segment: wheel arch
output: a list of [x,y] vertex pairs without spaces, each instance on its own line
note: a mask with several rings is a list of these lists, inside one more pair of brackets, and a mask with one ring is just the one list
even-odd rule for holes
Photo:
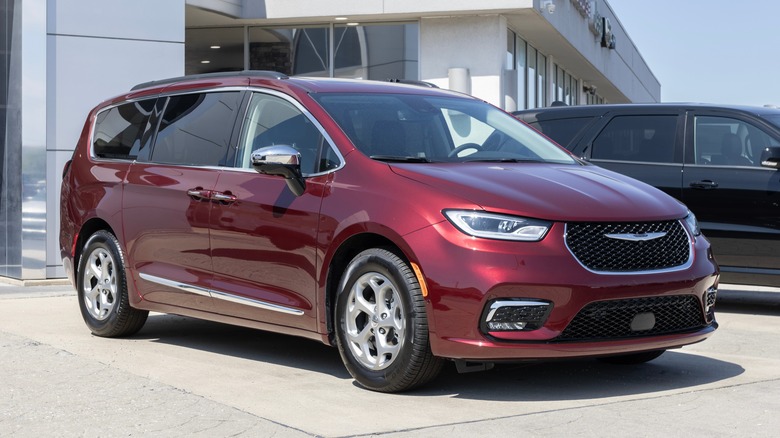
[[328,343],[335,346],[334,306],[341,279],[351,260],[362,251],[372,248],[381,248],[390,251],[409,264],[410,259],[400,246],[387,237],[373,232],[365,232],[348,237],[334,252],[329,262],[327,272],[325,292],[325,318]]
[[95,217],[90,219],[84,223],[79,231],[75,244],[73,260],[74,279],[77,279],[79,274],[78,269],[82,252],[87,241],[96,231],[104,230],[109,232],[116,237],[116,233],[110,225],[103,219]]

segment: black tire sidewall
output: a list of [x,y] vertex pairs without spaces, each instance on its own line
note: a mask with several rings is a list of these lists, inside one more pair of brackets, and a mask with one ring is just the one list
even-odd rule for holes
[[[350,373],[362,385],[370,389],[381,391],[390,391],[407,377],[409,363],[414,353],[413,342],[417,328],[416,320],[418,316],[412,307],[410,295],[418,286],[416,281],[411,284],[406,280],[396,263],[405,263],[389,252],[384,250],[367,250],[357,256],[350,264],[340,285],[336,308],[336,333],[337,343],[343,362]],[[384,275],[393,283],[399,297],[405,318],[406,328],[401,349],[398,355],[390,366],[382,370],[376,371],[367,369],[355,358],[345,337],[346,329],[346,315],[347,301],[352,287],[361,276],[370,272],[374,272]]]
[[[77,284],[77,292],[81,313],[86,324],[93,334],[100,336],[116,336],[117,327],[121,325],[120,314],[130,307],[128,297],[123,255],[114,236],[105,231],[98,231],[90,237],[85,246],[79,261]],[[108,317],[102,321],[95,318],[91,315],[84,302],[84,289],[85,271],[91,255],[94,251],[101,248],[106,250],[112,255],[114,266],[114,273],[117,277],[117,300]]]

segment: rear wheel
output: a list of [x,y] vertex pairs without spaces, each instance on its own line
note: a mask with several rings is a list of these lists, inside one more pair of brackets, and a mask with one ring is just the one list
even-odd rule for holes
[[601,361],[612,364],[625,365],[633,365],[645,363],[654,360],[663,354],[666,350],[656,350],[654,351],[650,351],[623,355],[603,357],[598,359]]
[[425,303],[417,279],[407,263],[390,251],[376,248],[364,251],[356,256],[350,263],[341,282],[336,308],[336,337],[339,350],[345,366],[358,383],[369,389],[382,392],[397,392],[407,390],[423,384],[434,378],[441,369],[442,360],[433,356],[430,347]]
[[134,334],[143,327],[149,312],[132,308],[129,303],[123,253],[116,238],[109,232],[102,230],[92,234],[86,244],[79,263],[77,287],[80,309],[85,322],[93,334],[104,337],[116,337]]

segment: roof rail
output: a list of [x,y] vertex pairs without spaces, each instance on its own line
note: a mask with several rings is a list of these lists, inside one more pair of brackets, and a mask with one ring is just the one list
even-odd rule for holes
[[285,74],[273,71],[257,70],[245,70],[241,71],[236,71],[209,73],[190,75],[151,81],[138,84],[131,88],[131,91],[133,91],[144,88],[179,82],[186,80],[193,80],[230,77],[238,77],[243,76],[274,79],[288,79],[289,77]]
[[386,80],[389,82],[398,83],[425,87],[432,88],[439,88],[438,86],[432,83],[423,81],[405,79],[391,78]]

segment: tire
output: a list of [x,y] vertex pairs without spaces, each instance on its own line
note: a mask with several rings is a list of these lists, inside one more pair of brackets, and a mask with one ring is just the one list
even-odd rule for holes
[[611,356],[599,358],[600,361],[607,363],[621,365],[635,365],[645,363],[654,360],[663,354],[666,350],[654,350],[656,351],[651,351],[615,356]]
[[443,361],[433,355],[430,348],[427,318],[424,299],[416,277],[406,262],[393,253],[384,249],[375,248],[361,252],[350,263],[341,281],[335,310],[337,345],[342,359],[347,369],[356,381],[365,388],[380,392],[400,392],[420,386],[435,378],[441,369]]
[[105,337],[116,337],[132,335],[140,330],[148,317],[148,312],[132,308],[129,302],[125,269],[125,260],[118,241],[109,231],[100,230],[91,235],[86,243],[79,262],[77,282],[77,291],[80,309],[85,323],[94,335]]

